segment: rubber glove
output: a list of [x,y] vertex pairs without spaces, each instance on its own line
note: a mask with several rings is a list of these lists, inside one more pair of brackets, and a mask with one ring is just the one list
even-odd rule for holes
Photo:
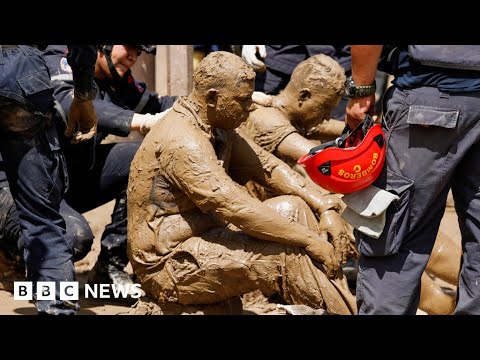
[[75,144],[90,139],[96,134],[98,121],[92,100],[85,100],[81,99],[77,96],[74,96],[68,115],[67,128],[65,132],[65,136],[72,137],[71,143]]
[[266,50],[265,45],[243,45],[242,50],[242,57],[246,63],[252,67],[256,71],[261,72],[265,72],[265,66],[264,62],[259,59],[265,59],[266,55]]
[[132,120],[131,129],[134,130],[138,129],[145,136],[151,129],[155,125],[163,119],[167,115],[171,108],[170,108],[162,112],[154,114],[135,114]]

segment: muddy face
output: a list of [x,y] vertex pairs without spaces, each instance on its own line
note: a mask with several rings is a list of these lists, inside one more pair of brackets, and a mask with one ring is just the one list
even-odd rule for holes
[[[254,108],[251,97],[253,93],[255,76],[254,72],[239,56],[226,52],[219,51],[210,54],[200,62],[193,76],[194,84],[194,97],[206,102],[206,123],[215,128],[231,129],[237,127],[247,119],[249,114]],[[199,106],[203,106],[200,102]]]
[[226,89],[219,94],[217,100],[217,106],[211,110],[215,113],[209,115],[209,119],[214,121],[210,122],[213,127],[227,129],[232,129],[237,127],[247,120],[249,113],[255,108],[252,101],[253,85],[253,81],[251,82],[243,83],[239,86],[232,89]]
[[319,54],[309,58],[298,65],[294,71],[290,81],[284,90],[290,95],[284,98],[289,99],[295,99],[296,103],[293,104],[296,122],[307,129],[316,126],[324,120],[330,118],[330,113],[340,100],[344,90],[345,76],[344,69],[333,59],[323,54]]
[[317,94],[312,93],[312,97],[306,101],[301,104],[300,110],[303,115],[302,117],[299,117],[300,123],[305,127],[314,126],[326,119],[330,119],[330,114],[332,110],[338,102],[339,98],[335,97],[334,99],[325,99],[325,97]]

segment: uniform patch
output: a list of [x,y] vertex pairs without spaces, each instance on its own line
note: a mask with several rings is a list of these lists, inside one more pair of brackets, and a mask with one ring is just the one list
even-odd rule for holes
[[141,94],[142,93],[146,90],[145,89],[138,81],[134,80],[135,85]]
[[72,73],[72,70],[70,66],[67,61],[67,58],[61,58],[60,62],[60,66],[61,70],[68,73]]

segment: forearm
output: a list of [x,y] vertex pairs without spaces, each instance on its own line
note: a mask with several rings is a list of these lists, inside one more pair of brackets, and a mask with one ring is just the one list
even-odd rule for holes
[[273,170],[269,176],[265,178],[266,184],[278,194],[282,194],[295,195],[303,199],[309,206],[313,210],[318,214],[319,214],[328,209],[338,209],[339,207],[337,202],[333,203],[329,200],[325,199],[321,188],[310,181],[308,181],[303,177],[285,164],[278,164]]
[[79,96],[83,99],[94,99],[96,88],[94,82],[94,73],[97,54],[97,49],[95,45],[68,45],[68,53],[67,60],[72,69],[75,92],[75,94]]
[[[354,83],[358,86],[370,86],[374,81],[379,59],[383,46],[384,45],[354,45],[351,47],[352,61],[352,76]],[[347,105],[346,112],[346,121],[350,129],[354,129],[365,118],[365,114],[374,115],[375,93],[371,94],[363,97],[351,97]]]
[[378,63],[383,46],[384,45],[351,45],[352,69],[352,77],[356,85],[368,85],[372,84],[375,79],[376,72]]
[[[98,130],[110,134],[120,136],[128,136],[134,112],[133,111],[124,109],[110,102],[99,99],[94,99],[93,102],[98,119]],[[54,83],[55,93],[55,97],[60,104],[65,114],[67,114],[72,103],[73,84],[71,82],[57,81]]]
[[318,241],[319,235],[300,224],[286,218],[282,216],[258,200],[253,198],[242,188],[230,189],[224,193],[222,190],[217,191],[215,196],[217,203],[213,211],[217,216],[229,223],[233,224],[250,236],[263,240],[277,242],[286,245],[301,247],[306,247],[313,241]]
[[295,164],[300,157],[309,152],[311,148],[315,147],[317,144],[313,141],[307,139],[298,133],[295,132],[290,134],[281,141],[274,153],[277,157],[281,159],[290,164]]

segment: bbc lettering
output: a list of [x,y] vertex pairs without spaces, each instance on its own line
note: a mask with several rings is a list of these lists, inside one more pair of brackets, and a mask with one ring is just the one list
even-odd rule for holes
[[[139,284],[129,284],[124,287],[120,287],[114,284],[92,284],[94,285],[85,284],[84,291],[84,298],[98,298],[102,299],[117,298],[128,298],[130,293],[132,298],[140,298],[142,292]],[[63,300],[78,301],[79,297],[79,283],[75,281],[70,282],[59,282],[59,299]],[[29,301],[33,300],[33,283],[28,281],[18,281],[14,283],[14,300],[24,300]],[[56,286],[55,282],[50,282],[37,282],[36,296],[37,300],[55,300]]]

